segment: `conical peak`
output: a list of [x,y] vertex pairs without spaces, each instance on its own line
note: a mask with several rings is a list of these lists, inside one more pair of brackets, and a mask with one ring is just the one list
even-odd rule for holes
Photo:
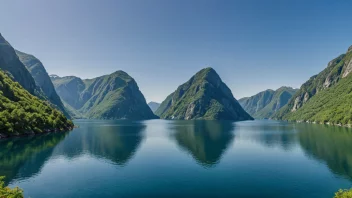
[[194,78],[197,80],[206,80],[210,82],[218,84],[220,82],[222,82],[220,77],[214,69],[210,67],[208,67],[201,70],[194,75]]

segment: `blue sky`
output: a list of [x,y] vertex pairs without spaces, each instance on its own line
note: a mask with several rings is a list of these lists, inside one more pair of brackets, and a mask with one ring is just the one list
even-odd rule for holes
[[123,69],[134,78],[148,101],[161,102],[165,97],[199,70],[208,66],[213,67],[230,88],[237,99],[248,96],[269,88],[274,89],[284,85],[297,88],[311,76],[324,69],[329,61],[338,55],[345,52],[352,43],[352,16],[351,11],[352,1],[342,0],[321,1],[279,0],[275,1],[227,0],[125,0],[58,0],[54,1],[40,0],[1,0],[0,33],[17,49],[34,55],[42,61],[49,74],[56,74],[60,76],[73,75],[83,78],[91,78]]

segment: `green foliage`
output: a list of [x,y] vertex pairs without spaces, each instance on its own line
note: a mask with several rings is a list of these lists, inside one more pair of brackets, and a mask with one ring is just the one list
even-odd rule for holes
[[303,107],[298,109],[297,111],[291,112],[283,116],[283,119],[293,121],[306,121],[322,123],[340,124],[343,125],[352,124],[352,76],[350,75],[343,79],[337,84],[328,89],[322,90],[309,100],[305,104]]
[[51,107],[49,103],[39,99],[28,92],[18,83],[11,80],[4,72],[0,71],[0,133],[10,135],[14,135],[24,133],[38,133],[56,130],[67,130],[73,127],[73,123],[69,120],[59,111]]
[[4,181],[4,177],[0,177],[0,198],[21,198],[25,197],[23,195],[23,190],[17,187],[16,187],[12,189],[8,187],[6,187]]
[[327,68],[317,75],[308,80],[293,97],[287,105],[274,115],[274,119],[280,119],[292,121],[303,121],[341,125],[352,125],[352,76],[350,74],[343,78],[343,74],[352,57],[352,52],[348,52],[346,55],[342,55],[330,62]]
[[348,189],[350,190],[346,189],[344,190],[340,189],[337,193],[336,191],[334,198],[352,198],[352,189]]
[[187,119],[185,120],[194,119],[219,120],[247,120],[252,119],[242,108],[233,96],[230,90],[221,80],[217,73],[211,68],[205,68],[198,72],[185,83],[178,87],[176,91],[169,95],[161,104],[156,113],[158,115],[162,118],[169,119]]
[[53,81],[56,91],[64,102],[65,106],[74,117],[82,116],[80,117],[99,119],[149,119],[158,118],[153,113],[147,104],[143,95],[140,91],[138,86],[134,79],[126,73],[122,71],[118,71],[111,74],[91,79],[87,79],[83,80],[79,78],[71,76],[62,78],[54,76],[50,79]]
[[46,99],[52,103],[57,108],[67,116],[69,116],[69,115],[66,111],[62,102],[60,98],[57,94],[48,74],[45,69],[42,63],[37,58],[32,55],[31,55],[15,50],[16,53],[19,59],[29,71],[35,81],[36,85],[42,90],[44,95]]

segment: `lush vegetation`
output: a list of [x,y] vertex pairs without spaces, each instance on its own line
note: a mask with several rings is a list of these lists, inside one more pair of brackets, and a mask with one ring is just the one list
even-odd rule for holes
[[23,192],[20,188],[16,187],[12,189],[8,187],[6,187],[4,181],[4,177],[0,177],[0,198],[23,198],[24,196],[23,197]]
[[339,124],[344,125],[352,124],[352,76],[348,76],[347,78],[342,79],[339,83],[328,89],[323,90],[318,93],[308,101],[304,105],[303,107],[298,109],[297,111],[291,112],[283,116],[283,119],[293,121],[307,121],[321,123]]
[[352,198],[352,189],[348,189],[350,190],[346,189],[344,190],[340,189],[337,193],[336,191],[334,198]]
[[[352,66],[351,60],[352,56],[352,52],[348,52],[346,55],[342,55],[330,62],[327,68],[318,75],[312,78],[304,84],[302,86],[300,90],[290,101],[285,108],[282,108],[274,117],[278,119],[293,121],[304,121],[322,123],[327,123],[341,125],[352,125],[352,78],[351,74],[345,72]],[[325,78],[325,80],[321,79]]]
[[351,88],[350,81],[351,83],[351,77],[350,73],[352,69],[352,64],[351,60],[352,56],[352,51],[350,50],[345,54],[343,54],[328,63],[328,67],[318,74],[310,78],[307,82],[302,85],[300,89],[291,99],[288,104],[275,114],[273,118],[278,119],[298,121],[306,121],[322,123],[342,124],[343,125],[350,124],[351,120],[351,103],[352,103],[350,94]]
[[69,115],[66,111],[62,102],[60,98],[57,94],[49,76],[46,70],[41,62],[37,58],[32,55],[27,54],[16,50],[16,53],[20,60],[28,70],[32,76],[35,81],[36,85],[43,91],[46,100],[50,101],[53,105],[67,116],[69,116]]
[[83,80],[74,76],[64,77],[52,76],[51,79],[53,81],[55,88],[65,105],[66,109],[75,117],[79,117],[79,116],[87,118],[104,119],[149,119],[158,118],[153,113],[147,104],[145,99],[134,79],[126,73],[122,71],[118,71],[111,74],[91,79],[87,79]]
[[290,87],[281,87],[275,91],[271,90],[267,90],[259,93],[251,97],[248,97],[240,99],[239,101],[241,105],[249,114],[255,118],[260,119],[270,118],[271,116],[281,108],[286,105],[291,98],[297,90]]
[[39,99],[28,92],[18,83],[9,78],[3,71],[0,71],[0,133],[7,135],[16,135],[24,133],[37,133],[60,130],[67,130],[73,127],[73,123],[69,120],[59,111],[51,107],[49,103]]
[[166,119],[184,119],[188,120],[193,119],[220,120],[248,120],[253,118],[247,114],[233,96],[230,89],[223,83],[217,73],[211,68],[204,68],[196,74],[188,81],[177,88],[177,90],[167,97],[162,103],[156,113],[159,116]]

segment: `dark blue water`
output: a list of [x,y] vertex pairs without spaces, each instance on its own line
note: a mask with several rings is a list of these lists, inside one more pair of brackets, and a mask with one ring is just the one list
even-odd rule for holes
[[137,122],[127,121],[112,121],[78,120],[74,123],[80,127],[69,132],[0,141],[0,175],[5,175],[7,184],[24,188],[25,197],[37,198],[80,197],[90,198],[109,197],[268,197],[272,198],[277,197],[331,197],[340,188],[352,188],[352,131],[346,128],[309,124],[298,124],[270,121],[227,122],[205,121],[173,121],[157,120]]

